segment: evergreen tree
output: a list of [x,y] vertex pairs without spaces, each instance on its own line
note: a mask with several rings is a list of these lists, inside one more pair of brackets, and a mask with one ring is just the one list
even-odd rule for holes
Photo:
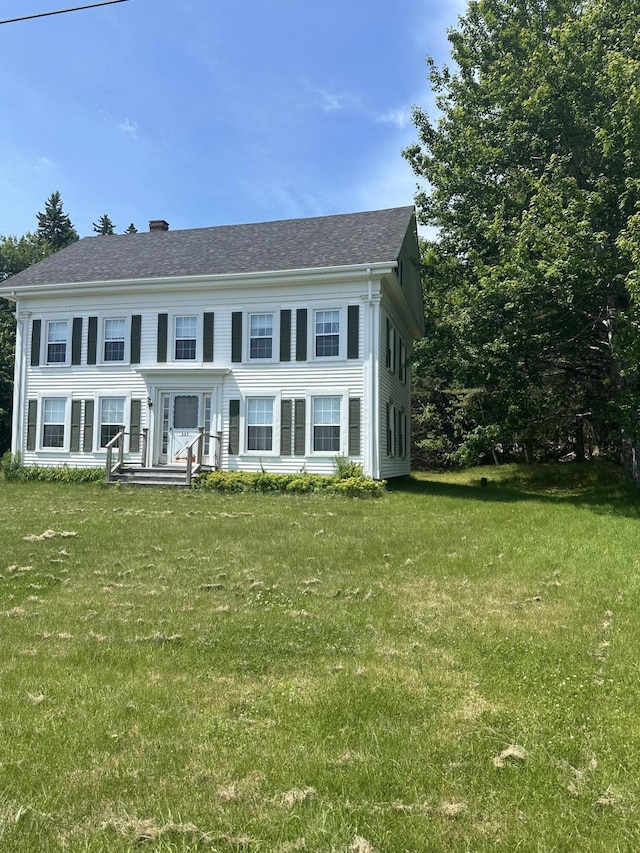
[[52,193],[45,205],[45,213],[37,213],[38,225],[36,235],[39,239],[46,242],[54,252],[71,244],[79,239],[78,235],[67,214],[63,212],[63,204],[61,200],[60,193],[56,191]]
[[100,218],[97,223],[93,223],[93,230],[99,235],[111,235],[115,234],[115,229],[114,225],[107,214],[103,214]]
[[127,234],[133,234],[138,233],[138,231],[133,222],[127,228],[124,233]]
[[[15,352],[15,304],[0,298],[0,455],[9,449],[10,445],[14,358]],[[50,252],[48,244],[44,243],[33,234],[29,233],[20,238],[12,237],[0,237],[0,282],[8,278],[47,256]]]

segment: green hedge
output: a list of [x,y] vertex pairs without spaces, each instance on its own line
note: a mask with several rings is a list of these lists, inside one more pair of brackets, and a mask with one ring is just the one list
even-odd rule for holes
[[53,467],[39,466],[25,466],[21,464],[20,456],[7,453],[3,456],[0,466],[6,481],[13,482],[27,482],[31,481],[73,483],[79,483],[96,482],[104,480],[104,471],[103,467],[79,468],[72,468],[68,466]]
[[385,482],[373,480],[362,475],[346,477],[302,473],[288,474],[279,474],[260,472],[243,472],[215,471],[199,475],[194,481],[195,488],[229,493],[248,493],[252,492],[294,494],[340,494],[352,497],[379,497],[385,490]]

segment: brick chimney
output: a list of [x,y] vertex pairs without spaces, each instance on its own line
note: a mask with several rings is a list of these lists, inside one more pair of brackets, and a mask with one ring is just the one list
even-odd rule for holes
[[149,220],[149,232],[163,232],[169,231],[169,223],[162,219],[157,220]]

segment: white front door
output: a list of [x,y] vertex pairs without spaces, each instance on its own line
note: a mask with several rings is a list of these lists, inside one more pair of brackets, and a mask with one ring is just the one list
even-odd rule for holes
[[[167,393],[162,395],[161,402],[162,415],[161,430],[161,450],[159,461],[163,464],[186,466],[189,445],[203,427],[205,438],[203,452],[203,462],[208,465],[210,452],[211,406],[211,394],[196,393]],[[192,448],[192,461],[195,461],[196,448]]]

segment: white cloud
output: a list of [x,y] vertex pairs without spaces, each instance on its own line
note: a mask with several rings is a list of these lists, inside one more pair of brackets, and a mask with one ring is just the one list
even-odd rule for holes
[[330,113],[347,111],[352,112],[361,112],[361,107],[360,100],[358,96],[352,93],[346,92],[335,92],[322,88],[308,86],[311,92],[315,95],[318,105],[323,112]]
[[346,91],[342,92],[332,91],[327,89],[306,84],[308,89],[315,97],[317,106],[326,114],[337,113],[349,113],[357,117],[365,118],[375,123],[392,126],[398,129],[405,129],[411,124],[412,118],[411,107],[397,107],[381,111],[370,108],[365,105],[361,96],[355,93]]
[[35,167],[38,172],[49,171],[54,168],[55,168],[56,164],[49,158],[45,156],[39,156],[36,160]]
[[399,129],[403,129],[409,126],[412,121],[412,112],[410,108],[397,108],[381,113],[371,113],[371,118],[376,122],[382,124],[391,125]]
[[133,138],[137,138],[138,126],[136,122],[127,117],[125,118],[117,118],[105,110],[103,109],[99,111],[99,115],[103,122],[121,132],[129,135]]
[[137,123],[133,121],[128,118],[126,118],[118,124],[118,128],[122,131],[131,135],[132,137],[137,138],[137,131],[138,127]]

